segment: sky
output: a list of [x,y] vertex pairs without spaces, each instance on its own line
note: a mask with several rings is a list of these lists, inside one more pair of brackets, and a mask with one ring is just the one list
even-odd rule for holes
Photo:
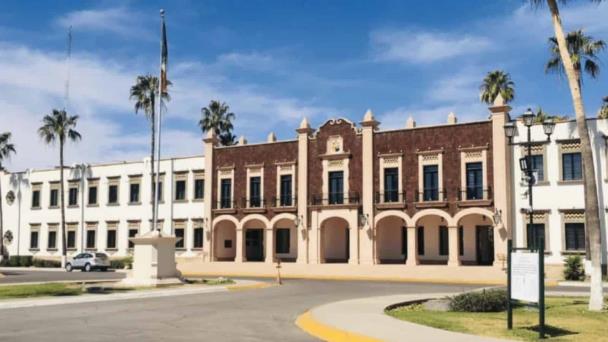
[[[149,124],[141,114],[135,114],[128,92],[138,74],[159,74],[159,9],[166,10],[169,50],[169,79],[174,83],[163,124],[163,158],[203,154],[202,134],[198,124],[202,108],[212,100],[225,101],[236,115],[235,135],[244,135],[250,143],[263,141],[273,131],[279,140],[294,139],[299,122],[306,116],[314,128],[331,118],[342,117],[359,123],[367,109],[372,109],[382,129],[402,128],[410,115],[421,125],[444,123],[453,111],[461,122],[487,119],[487,106],[479,102],[479,86],[486,72],[498,69],[510,73],[516,89],[512,115],[519,115],[528,107],[541,107],[549,113],[574,116],[565,77],[543,71],[549,55],[547,40],[553,33],[548,9],[534,9],[523,0],[411,1],[294,0],[140,1],[4,1],[0,17],[0,132],[11,131],[18,153],[4,164],[11,171],[54,166],[58,164],[57,146],[46,146],[36,133],[43,116],[58,108],[80,116],[77,128],[83,139],[66,147],[66,164],[85,162],[90,163],[144,159],[149,153]],[[608,40],[608,2],[599,5],[576,0],[561,10],[566,30],[582,29],[597,39]],[[585,79],[583,88],[588,116],[595,116],[603,96],[608,96],[608,69],[597,80]],[[66,63],[67,31],[72,26],[72,59]],[[602,67],[606,67],[608,52],[602,53]],[[69,78],[69,98],[65,102],[66,82]]]

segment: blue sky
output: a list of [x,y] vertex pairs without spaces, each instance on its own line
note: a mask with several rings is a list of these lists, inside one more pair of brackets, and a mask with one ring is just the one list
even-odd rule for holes
[[[341,116],[359,122],[367,108],[372,108],[383,129],[403,127],[407,118],[412,115],[419,125],[445,122],[449,112],[455,112],[460,122],[487,118],[487,108],[478,101],[478,87],[485,73],[498,68],[510,72],[516,84],[516,98],[512,105],[516,115],[528,107],[542,106],[547,112],[569,115],[572,111],[566,82],[557,75],[544,73],[544,64],[548,56],[546,40],[553,33],[547,9],[534,10],[521,0],[489,1],[482,0],[417,2],[409,1],[85,1],[74,2],[42,1],[32,2],[4,1],[0,16],[0,131],[12,130],[19,152],[7,165],[12,170],[56,165],[56,151],[44,145],[35,133],[42,116],[55,107],[62,107],[67,69],[65,61],[66,31],[73,26],[73,56],[70,66],[70,92],[69,111],[80,115],[79,129],[84,136],[81,142],[68,148],[68,162],[93,162],[141,159],[147,155],[149,139],[148,125],[143,117],[135,115],[128,97],[129,88],[138,74],[158,73],[159,49],[159,8],[166,9],[169,41],[169,77],[174,83],[165,124],[163,151],[165,156],[182,156],[202,153],[201,134],[197,125],[201,108],[214,98],[227,102],[236,114],[235,134],[246,136],[250,142],[263,141],[271,130],[281,139],[291,139],[300,120],[305,115],[315,127],[330,118]],[[562,11],[567,30],[582,28],[596,38],[608,40],[608,3],[597,5],[580,0]],[[597,80],[585,80],[584,89],[588,116],[595,116],[601,97],[608,95],[607,69]],[[608,53],[601,56],[605,64]]]

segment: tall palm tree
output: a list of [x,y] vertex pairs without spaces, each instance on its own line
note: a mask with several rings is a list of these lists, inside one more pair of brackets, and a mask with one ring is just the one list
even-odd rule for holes
[[[151,135],[150,148],[150,175],[152,194],[151,198],[152,208],[152,217],[155,217],[155,210],[154,201],[156,193],[154,178],[155,150],[155,144],[156,128],[155,124],[156,112],[156,102],[159,92],[159,81],[157,77],[149,74],[143,76],[141,75],[137,77],[135,85],[132,86],[130,90],[130,100],[135,101],[134,107],[136,115],[141,110],[150,124]],[[170,97],[168,93],[162,93],[163,100],[170,101]],[[167,81],[167,85],[171,85],[171,81]],[[152,230],[156,228],[157,227],[153,227]]]
[[598,113],[598,118],[603,119],[608,119],[608,96],[607,96],[602,99],[603,103]]
[[60,177],[60,194],[61,216],[62,259],[61,260],[62,267],[65,267],[66,259],[67,255],[66,244],[65,215],[64,186],[64,147],[67,142],[75,142],[81,139],[80,133],[75,130],[79,116],[75,115],[71,116],[64,110],[53,109],[52,113],[43,117],[43,124],[38,130],[40,137],[48,144],[53,144],[58,141],[59,145]]
[[483,81],[480,87],[480,101],[489,105],[493,103],[499,92],[507,104],[515,98],[514,82],[511,79],[510,74],[500,70],[493,70],[495,71],[488,72]]
[[218,137],[221,145],[225,146],[234,145],[236,138],[232,133],[233,127],[232,121],[235,119],[235,114],[231,112],[229,107],[226,103],[215,100],[211,100],[208,106],[201,109],[202,117],[199,123],[199,125],[203,133],[213,130]]
[[[582,85],[582,72],[584,71],[593,78],[597,77],[600,71],[598,53],[605,49],[606,43],[602,40],[595,40],[590,36],[586,35],[582,30],[576,30],[567,34],[565,39],[568,50],[573,62],[575,74],[578,79],[579,85]],[[551,56],[545,67],[546,72],[556,72],[563,75],[565,71],[561,59],[558,43],[556,37],[550,37],[548,42],[551,54]]]
[[[0,133],[0,172],[4,171],[3,165],[3,161],[9,158],[12,153],[13,155],[16,151],[14,146],[11,142],[11,132],[6,132],[4,133]],[[0,260],[5,256],[4,244],[3,219],[2,202],[3,196],[2,197],[1,181],[0,183]]]
[[[580,77],[575,68],[576,60],[571,55],[563,28],[560,12],[557,0],[529,0],[533,5],[540,6],[546,3],[549,9],[561,62],[567,77],[572,99],[581,146],[581,154],[583,163],[585,206],[585,225],[588,238],[588,249],[592,267],[589,306],[589,310],[600,311],[603,307],[603,296],[601,262],[601,240],[598,197],[596,179],[593,161],[593,157],[581,89]],[[562,4],[568,2],[567,0],[559,0]],[[593,2],[599,2],[602,0],[589,0]]]

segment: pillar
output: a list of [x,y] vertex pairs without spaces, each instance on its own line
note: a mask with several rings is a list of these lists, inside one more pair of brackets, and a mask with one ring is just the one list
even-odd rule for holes
[[374,160],[373,149],[374,139],[374,131],[377,127],[379,123],[374,118],[373,111],[369,110],[365,113],[362,123],[361,121],[362,131],[362,210],[367,219],[367,224],[359,232],[360,264],[374,264],[375,234],[368,234],[367,229],[374,231],[374,184],[373,180]]
[[408,226],[407,229],[407,255],[406,266],[415,266],[419,264],[417,249],[417,245],[416,226]]
[[214,147],[217,143],[217,139],[213,130],[208,132],[207,136],[204,140],[204,164],[205,176],[204,181],[205,181],[203,209],[204,227],[203,225],[204,233],[203,235],[205,240],[203,244],[203,261],[209,262],[214,260],[214,242],[212,221],[213,221],[212,211],[213,205],[212,206],[213,176],[213,157]]
[[[312,259],[317,259],[316,257],[311,258],[310,244],[315,242],[315,240],[311,240],[311,236],[316,234],[308,234],[311,232],[308,220],[308,209],[307,205],[308,199],[308,138],[313,131],[310,127],[305,117],[297,130],[298,136],[298,146],[297,177],[297,216],[301,224],[296,228],[298,231],[298,253],[296,262],[301,264],[310,263]],[[304,235],[300,232],[304,229],[308,230]]]
[[244,229],[237,227],[236,231],[235,252],[236,250],[235,262],[240,263],[244,261],[243,255],[244,245]]
[[450,226],[448,228],[448,232],[449,244],[448,242],[449,251],[448,266],[459,266],[460,264],[458,246],[458,226]]
[[272,263],[275,261],[274,254],[274,229],[271,227],[267,227],[265,230],[265,263]]

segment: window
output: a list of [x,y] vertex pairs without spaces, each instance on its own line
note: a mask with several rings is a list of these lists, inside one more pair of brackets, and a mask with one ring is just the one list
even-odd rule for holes
[[118,185],[116,184],[110,184],[108,190],[108,204],[115,205],[113,204],[118,204]]
[[40,208],[40,190],[33,190],[32,193],[32,203],[31,207],[34,208]]
[[203,228],[195,228],[194,231],[194,236],[193,247],[196,248],[203,248]]
[[564,181],[577,180],[582,180],[582,171],[581,154],[577,152],[578,153],[562,153],[562,178]]
[[56,249],[58,247],[56,246],[57,240],[57,231],[55,230],[49,230],[48,235],[47,249],[52,250]]
[[228,249],[232,248],[232,240],[224,240],[224,248]]
[[175,228],[175,230],[174,232],[177,239],[178,239],[175,246],[177,249],[181,249],[185,248],[185,236],[184,232],[185,232],[184,228]]
[[449,235],[448,228],[445,226],[440,226],[439,229],[439,254],[443,256],[448,255],[449,253]]
[[128,238],[129,236],[128,243],[128,248],[130,249],[134,248],[134,244],[130,239],[130,238],[135,237],[138,233],[138,229],[134,228],[130,228],[128,232]]
[[106,248],[109,249],[116,249],[117,244],[116,241],[117,233],[116,229],[108,229],[107,233]]
[[[163,183],[160,179],[158,183],[158,187],[157,190],[158,190],[157,194],[157,198],[158,202],[162,202],[163,200]],[[153,190],[153,191],[154,192],[156,189]],[[154,183],[153,186],[154,188]]]
[[384,168],[384,202],[398,202],[398,168]]
[[476,200],[483,199],[483,170],[481,162],[476,162],[472,163],[466,163],[466,200]]
[[250,177],[249,186],[249,192],[250,190],[249,199],[249,206],[252,207],[260,207],[261,205],[261,177],[259,176],[253,176],[255,177]]
[[585,250],[585,228],[584,223],[565,223],[565,242],[566,250],[570,251],[577,250]]
[[78,188],[76,187],[71,187],[69,188],[68,199],[68,206],[77,206],[78,204]]
[[230,208],[232,207],[232,203],[231,196],[232,189],[231,185],[232,181],[231,179],[222,179],[221,182],[220,207],[223,208]]
[[58,200],[59,190],[57,189],[51,189],[50,194],[50,207],[57,207],[58,205]]
[[281,175],[280,178],[280,206],[291,206],[293,205],[292,194],[292,175]]
[[464,255],[464,229],[461,225],[459,228],[458,226],[458,243],[459,255],[462,256]]
[[422,226],[417,228],[417,249],[418,255],[423,255],[425,254],[424,235],[424,226],[423,228]]
[[186,200],[186,181],[184,180],[177,180],[175,183],[175,200],[178,201],[182,201]]
[[86,234],[86,248],[88,249],[92,249],[96,248],[96,230],[94,229],[87,229]]
[[[539,245],[538,245],[540,236],[545,236],[545,224],[537,224],[539,223],[531,225],[527,223],[527,240],[528,248],[534,250],[538,250]],[[543,242],[543,251],[545,247],[546,241]]]
[[89,186],[88,193],[88,205],[97,205],[97,197],[98,189],[97,185],[96,185]]
[[286,229],[282,228],[276,230],[276,253],[279,254],[285,254],[290,252],[290,229]]
[[196,179],[194,182],[194,199],[203,199],[204,197],[204,179]]
[[425,165],[423,168],[423,201],[437,201],[439,198],[438,170],[438,165]]
[[131,204],[135,204],[140,203],[140,184],[138,183],[131,183],[130,186],[130,190],[129,201]]
[[75,249],[76,247],[76,230],[68,230],[67,235],[67,249]]
[[38,243],[39,231],[37,230],[31,230],[30,235],[30,249],[38,249]]
[[545,180],[544,175],[544,159],[543,155],[532,155],[530,160],[531,162],[531,167],[534,172],[536,172],[536,181],[538,182],[543,181]]
[[329,204],[343,204],[344,197],[343,182],[344,184],[343,175],[343,171],[333,171],[329,173]]

